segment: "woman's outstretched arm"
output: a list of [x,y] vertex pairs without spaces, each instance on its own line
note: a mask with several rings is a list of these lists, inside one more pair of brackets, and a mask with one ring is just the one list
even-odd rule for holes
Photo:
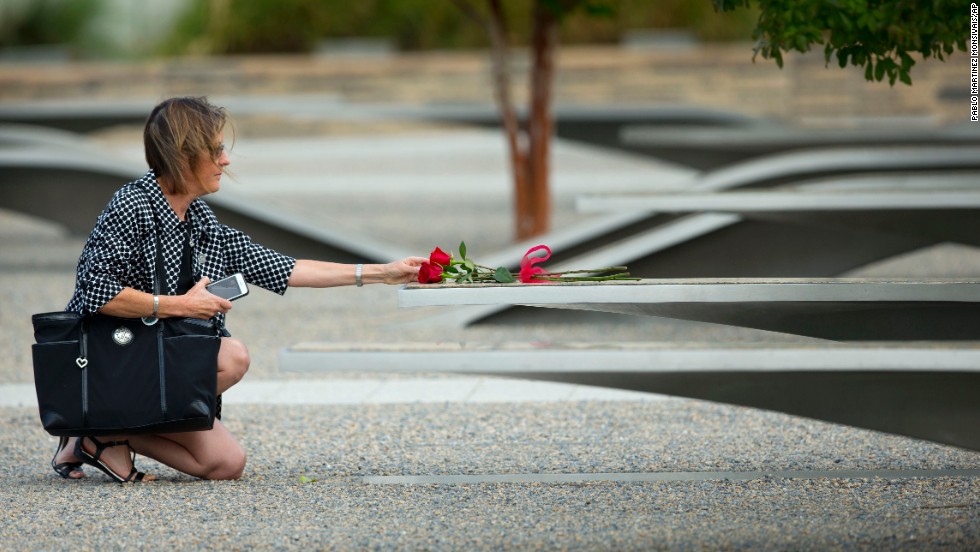
[[[342,286],[355,284],[355,273],[357,265],[336,263],[302,259],[297,260],[288,281],[289,287],[301,287],[320,288]],[[405,259],[385,264],[363,264],[361,277],[364,284],[382,283],[387,284],[403,284],[417,281],[419,269],[429,259],[422,257],[409,257]]]

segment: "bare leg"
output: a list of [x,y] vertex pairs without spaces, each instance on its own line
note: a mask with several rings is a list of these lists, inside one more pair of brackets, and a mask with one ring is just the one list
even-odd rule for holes
[[225,392],[244,377],[250,365],[250,358],[248,350],[244,343],[236,338],[222,338],[218,356],[217,389],[218,394]]
[[225,480],[241,478],[246,462],[246,453],[234,437],[217,419],[212,430],[171,434],[130,436],[130,443],[138,453],[154,459],[177,470],[199,478]]

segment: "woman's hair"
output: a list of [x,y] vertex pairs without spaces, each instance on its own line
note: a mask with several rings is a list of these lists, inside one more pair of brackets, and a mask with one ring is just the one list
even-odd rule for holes
[[164,100],[151,111],[144,128],[144,142],[146,161],[159,180],[162,176],[166,181],[165,192],[181,194],[186,193],[185,175],[194,174],[192,168],[205,155],[216,161],[221,155],[221,145],[216,142],[227,121],[226,110],[208,102],[207,97],[178,97]]

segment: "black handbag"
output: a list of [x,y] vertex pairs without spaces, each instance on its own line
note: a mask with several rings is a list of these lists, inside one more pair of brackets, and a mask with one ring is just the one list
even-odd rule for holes
[[119,318],[100,314],[85,316],[70,312],[54,312],[32,315],[36,343],[32,347],[35,384],[42,427],[54,436],[93,436],[118,434],[165,433],[205,430],[213,427],[216,412],[217,358],[220,342],[219,331],[211,321],[186,318],[166,318],[148,326],[138,318]]
[[[211,321],[189,318],[122,318],[99,314],[85,316],[70,312],[53,312],[32,315],[36,343],[32,347],[35,384],[42,427],[54,436],[87,436],[185,432],[212,429],[217,410],[217,359],[223,330]],[[162,250],[158,240],[153,294],[160,295],[160,283],[164,280]]]

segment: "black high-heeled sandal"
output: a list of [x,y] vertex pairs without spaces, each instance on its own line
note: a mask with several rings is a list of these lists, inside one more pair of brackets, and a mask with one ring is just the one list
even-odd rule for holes
[[[79,437],[76,442],[75,451],[75,456],[81,459],[86,464],[93,466],[101,471],[117,482],[121,483],[134,482],[142,482],[146,474],[137,470],[135,466],[135,458],[136,454],[130,445],[128,440],[116,441],[102,442],[93,437]],[[134,464],[128,475],[124,477],[113,471],[108,465],[101,461],[101,456],[104,451],[110,447],[126,445],[132,454],[132,460]],[[96,445],[96,450],[94,455],[84,450],[82,443],[84,439],[88,439]]]
[[67,445],[69,439],[66,435],[59,438],[59,442],[51,462],[52,469],[63,478],[68,479],[80,479],[71,477],[71,473],[75,471],[80,471],[83,464],[82,462],[64,462],[55,464],[58,456]]

